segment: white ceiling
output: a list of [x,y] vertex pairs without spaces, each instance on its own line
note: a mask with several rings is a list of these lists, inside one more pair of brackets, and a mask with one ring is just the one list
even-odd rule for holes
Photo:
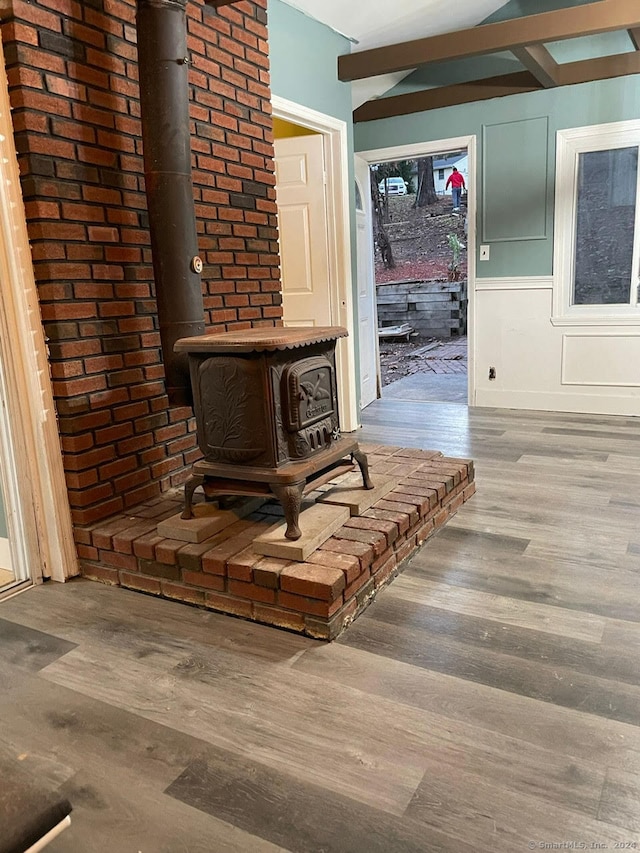
[[[387,0],[284,0],[289,4],[354,41],[353,50],[363,50],[448,32],[476,25],[505,4],[506,0],[396,0],[392,3]],[[411,71],[352,82],[354,108],[390,89]]]

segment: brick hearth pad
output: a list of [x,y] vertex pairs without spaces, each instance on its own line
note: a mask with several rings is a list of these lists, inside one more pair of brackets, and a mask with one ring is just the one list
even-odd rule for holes
[[[397,478],[395,488],[361,515],[352,517],[302,563],[261,556],[252,549],[252,540],[279,520],[282,510],[276,502],[267,502],[252,514],[197,545],[157,536],[157,523],[179,511],[183,495],[175,491],[91,527],[75,531],[82,572],[86,578],[180,601],[324,639],[333,639],[367,606],[380,588],[395,577],[408,557],[454,514],[475,491],[473,461],[445,457],[439,452],[378,445],[366,446],[372,473]],[[343,474],[326,484],[326,488],[339,482]]]

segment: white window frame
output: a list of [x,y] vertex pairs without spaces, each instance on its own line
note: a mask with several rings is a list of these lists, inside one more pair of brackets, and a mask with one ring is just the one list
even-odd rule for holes
[[634,120],[557,131],[553,278],[554,288],[552,324],[560,326],[581,325],[640,325],[640,306],[638,302],[638,286],[640,282],[640,158],[637,179],[636,214],[632,265],[634,286],[630,283],[630,304],[598,304],[578,305],[572,304],[575,255],[575,242],[577,211],[577,190],[579,155],[583,153],[636,146],[640,149],[640,120]]

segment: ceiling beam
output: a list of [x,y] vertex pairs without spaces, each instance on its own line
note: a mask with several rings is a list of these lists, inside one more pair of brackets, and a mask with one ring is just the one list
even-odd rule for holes
[[640,51],[568,63],[559,65],[559,85],[563,86],[623,76],[640,73]]
[[636,28],[634,29],[629,29],[628,33],[634,45],[636,50],[640,50],[640,28]]
[[354,111],[353,116],[354,122],[363,122],[420,112],[429,110],[540,90],[542,86],[529,71],[524,71],[511,74],[497,76],[460,84],[445,86],[369,101]]
[[[416,92],[369,101],[353,112],[354,122],[370,121],[512,95],[542,90],[542,85],[529,70],[448,86],[443,86]],[[565,86],[640,73],[640,51],[557,65],[557,86]]]
[[475,27],[398,44],[353,53],[338,57],[338,76],[341,81],[348,81],[416,68],[426,64],[487,54],[547,42],[624,29],[640,28],[640,3],[636,0],[598,0],[576,8],[568,8]]
[[550,88],[558,85],[558,74],[559,66],[555,61],[547,49],[542,44],[536,44],[513,49],[513,54],[522,64],[545,88]]

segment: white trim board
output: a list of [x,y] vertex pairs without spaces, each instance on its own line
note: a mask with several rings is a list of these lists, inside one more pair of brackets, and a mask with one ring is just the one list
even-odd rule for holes
[[7,413],[1,432],[9,538],[13,549],[14,569],[18,579],[49,577],[60,581],[79,572],[47,356],[27,232],[13,132],[3,51],[0,43],[0,335],[1,391]]
[[568,413],[625,416],[640,416],[640,393],[636,395],[615,393],[611,395],[580,393],[568,393],[565,386],[563,391],[534,392],[492,389],[477,389],[477,405],[482,407],[518,409]]
[[328,242],[330,275],[332,324],[346,327],[350,337],[338,341],[336,349],[336,365],[339,377],[339,400],[342,430],[349,433],[358,428],[357,392],[354,325],[351,254],[351,225],[348,136],[346,122],[283,98],[273,95],[271,103],[274,116],[311,129],[323,135],[327,179],[326,192],[329,229]]
[[476,145],[476,135],[448,138],[444,140],[429,141],[354,152],[359,156],[370,163],[376,163],[401,159],[412,159],[469,148],[471,144]]
[[476,277],[475,286],[476,291],[511,290],[530,290],[553,289],[553,276],[530,276],[528,277],[503,277],[487,278]]

